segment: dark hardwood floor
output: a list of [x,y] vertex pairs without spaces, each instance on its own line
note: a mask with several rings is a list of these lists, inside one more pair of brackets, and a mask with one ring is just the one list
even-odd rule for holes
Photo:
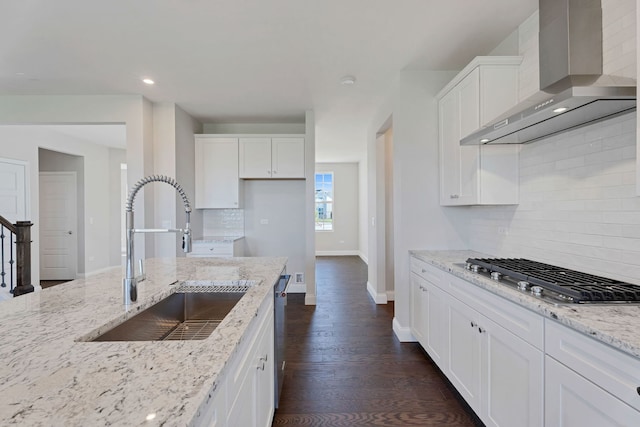
[[392,332],[393,304],[376,305],[366,293],[367,267],[358,257],[318,257],[316,266],[317,306],[305,306],[303,294],[289,294],[288,299],[288,339],[286,357],[286,371],[280,405],[275,414],[273,425],[302,426],[474,426],[481,425],[466,406],[459,401],[450,385],[417,343],[400,343]]

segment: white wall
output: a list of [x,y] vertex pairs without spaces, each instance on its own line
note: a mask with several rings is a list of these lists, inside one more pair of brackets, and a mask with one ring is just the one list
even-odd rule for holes
[[45,131],[37,126],[16,126],[0,126],[0,150],[5,157],[29,162],[31,208],[31,217],[27,218],[34,223],[32,230],[32,279],[34,284],[39,284],[39,239],[38,160],[38,148],[43,148],[82,157],[84,164],[84,199],[85,203],[83,220],[84,224],[84,238],[82,243],[85,250],[84,264],[79,265],[79,272],[88,274],[111,266],[111,255],[107,243],[109,239],[109,231],[113,225],[111,223],[110,207],[111,199],[104,196],[109,194],[109,182],[110,169],[108,148],[52,132]]
[[[0,124],[10,124],[101,123],[121,123],[126,125],[128,177],[130,187],[136,181],[152,171],[151,155],[152,131],[150,103],[141,96],[60,96],[0,96]],[[6,144],[1,151],[9,158],[23,156],[30,164],[30,174],[31,190],[30,195],[31,221],[35,222],[31,236],[38,236],[39,230],[37,222],[39,211],[37,184],[37,150],[27,144],[20,146],[3,141]],[[102,247],[94,255],[96,260],[95,265],[86,265],[86,271],[90,272],[109,264],[109,256],[101,253],[108,239],[103,235],[101,240],[94,238],[93,242]],[[33,283],[39,282],[39,257],[39,241],[34,241],[32,247]],[[138,224],[143,223],[142,219],[146,211],[152,212],[152,206],[145,206],[144,197],[137,201],[136,220]],[[92,192],[86,196],[87,205],[96,199],[104,198],[104,192]],[[66,145],[62,143],[56,146],[41,145],[64,153]],[[95,231],[99,234],[108,232],[109,228],[104,220],[102,229]],[[137,248],[139,256],[144,256],[144,248],[138,243]],[[85,169],[91,169],[92,165],[85,161]],[[108,211],[95,213],[95,218]],[[84,182],[87,188],[90,184],[88,180]],[[102,158],[108,158],[107,153]],[[108,173],[105,166],[104,173]]]
[[290,275],[299,272],[305,272],[306,253],[305,224],[305,216],[306,203],[304,195],[306,182],[302,180],[245,180],[244,185],[245,197],[244,201],[245,227],[245,256],[288,256],[287,271]]
[[378,250],[376,243],[376,227],[371,225],[371,217],[376,207],[375,180],[377,172],[376,151],[376,134],[393,115],[394,199],[394,222],[395,314],[393,327],[396,334],[401,340],[413,340],[409,331],[410,294],[409,279],[409,261],[408,250],[413,249],[463,249],[466,245],[457,227],[456,217],[461,215],[463,211],[439,207],[438,180],[437,107],[435,95],[457,73],[408,70],[400,73],[390,99],[380,109],[370,128],[368,140],[369,184],[369,283],[378,293],[384,294],[386,289],[381,287],[375,269],[377,259],[372,259]]
[[358,255],[359,249],[359,181],[358,163],[316,163],[315,173],[333,172],[334,190],[333,215],[333,231],[316,231],[316,255]]

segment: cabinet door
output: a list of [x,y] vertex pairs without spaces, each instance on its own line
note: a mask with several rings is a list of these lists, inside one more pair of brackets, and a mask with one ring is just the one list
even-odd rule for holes
[[426,287],[425,298],[423,298],[423,309],[426,314],[426,343],[424,347],[434,361],[444,373],[447,367],[446,363],[447,361],[446,353],[448,340],[447,309],[447,296],[441,289],[434,285],[429,283]]
[[599,426],[598,427],[628,427],[640,425],[640,413],[605,391],[596,385],[550,357],[546,355],[545,360],[545,426],[570,427]]
[[460,190],[460,150],[459,141],[460,137],[459,130],[459,100],[455,87],[439,101],[439,142],[440,164],[440,199],[441,205],[449,206],[459,204]]
[[410,314],[411,318],[410,325],[412,334],[423,347],[426,348],[426,336],[425,331],[426,319],[426,314],[425,307],[423,302],[425,297],[426,289],[424,285],[424,280],[415,274],[410,272],[411,292],[411,310]]
[[196,137],[195,144],[195,208],[239,208],[238,143],[238,138],[202,138]]
[[271,138],[239,138],[239,174],[240,178],[272,178],[271,153]]
[[257,352],[257,364],[254,394],[256,427],[271,427],[275,408],[274,395],[274,378],[275,374],[274,363],[274,323],[273,312],[266,320],[261,332],[262,337],[260,339]]
[[449,330],[448,367],[448,378],[465,400],[476,413],[480,414],[481,370],[481,335],[478,331],[478,320],[480,316],[477,312],[453,297],[448,297],[447,307]]
[[544,406],[543,398],[544,356],[542,352],[483,316],[479,322],[478,330],[482,336],[482,366],[481,381],[483,385],[482,393],[481,418],[486,426],[507,426],[542,427],[544,420],[543,414]]
[[305,178],[304,138],[272,138],[272,178]]
[[480,104],[479,115],[478,128],[486,125],[504,113],[517,104],[519,91],[518,66],[514,65],[484,65],[480,67],[479,83],[479,100]]
[[477,67],[470,73],[457,85],[456,90],[458,90],[460,118],[460,132],[458,140],[459,145],[459,139],[467,136],[478,129],[480,125],[480,71]]

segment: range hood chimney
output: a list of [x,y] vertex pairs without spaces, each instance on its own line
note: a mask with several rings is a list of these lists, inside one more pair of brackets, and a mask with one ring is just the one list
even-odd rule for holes
[[603,75],[602,15],[601,0],[539,0],[539,45],[540,91],[507,112],[485,127],[462,139],[461,145],[528,143],[570,129],[605,119],[634,110],[636,106],[636,88],[634,79]]

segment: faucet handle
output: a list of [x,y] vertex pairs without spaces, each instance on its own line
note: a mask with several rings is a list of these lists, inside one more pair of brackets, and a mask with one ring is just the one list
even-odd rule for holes
[[183,235],[182,244],[182,248],[185,253],[190,253],[192,250],[192,241],[190,233],[186,232]]

